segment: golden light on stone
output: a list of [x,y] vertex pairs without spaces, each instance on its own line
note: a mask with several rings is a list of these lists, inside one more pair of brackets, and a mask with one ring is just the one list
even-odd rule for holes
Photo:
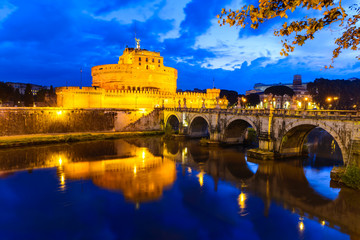
[[62,113],[62,110],[60,110],[56,112],[58,116],[62,115],[63,111]]

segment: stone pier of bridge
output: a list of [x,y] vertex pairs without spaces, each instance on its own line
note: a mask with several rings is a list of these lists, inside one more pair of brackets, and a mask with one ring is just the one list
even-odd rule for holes
[[259,147],[248,151],[248,155],[253,157],[267,160],[268,159],[294,157],[302,155],[304,143],[309,132],[316,128],[320,128],[329,133],[337,143],[342,153],[343,161],[345,165],[351,162],[360,165],[360,111],[298,110],[270,109],[182,109],[164,109],[164,121],[165,125],[169,124],[181,134],[191,137],[205,137],[209,138],[211,142],[234,143],[243,143],[249,127],[255,130],[259,143]]

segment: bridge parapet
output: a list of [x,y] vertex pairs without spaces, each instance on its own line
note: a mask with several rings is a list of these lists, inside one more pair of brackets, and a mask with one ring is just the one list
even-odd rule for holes
[[326,119],[347,120],[360,120],[360,111],[352,110],[302,110],[280,109],[233,109],[197,108],[166,108],[165,111],[176,111],[190,113],[206,113],[227,114],[248,115],[267,116],[271,114],[276,117],[287,117],[310,118],[322,118]]

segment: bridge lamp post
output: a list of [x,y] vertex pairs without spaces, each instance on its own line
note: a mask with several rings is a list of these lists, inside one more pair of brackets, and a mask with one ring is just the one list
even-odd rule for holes
[[246,102],[247,102],[246,98],[243,98],[242,96],[242,100],[244,107],[245,109],[246,107]]
[[328,108],[329,110],[330,108],[331,106],[332,108],[332,104],[331,103],[333,99],[331,98],[333,97],[329,97],[325,100],[329,103]]
[[305,102],[305,110],[307,110],[308,101],[308,97],[306,97],[304,98]]

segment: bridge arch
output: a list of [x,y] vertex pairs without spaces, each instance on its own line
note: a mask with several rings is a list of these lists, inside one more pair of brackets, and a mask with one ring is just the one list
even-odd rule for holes
[[244,116],[238,116],[233,118],[232,118],[226,126],[224,130],[223,136],[223,140],[224,142],[233,143],[243,143],[247,129],[251,126],[255,131],[257,136],[257,128],[255,124],[248,118]]
[[167,117],[166,121],[166,125],[165,125],[166,127],[170,126],[172,130],[177,131],[179,131],[180,125],[180,120],[178,116],[174,114],[171,114]]
[[348,157],[347,154],[347,149],[343,140],[335,130],[329,126],[321,122],[316,122],[316,125],[312,120],[299,120],[292,123],[285,127],[284,133],[281,137],[279,148],[279,153],[283,156],[299,156],[302,152],[305,140],[307,136],[311,131],[317,127],[323,129],[332,136],[338,145],[340,149],[344,164],[347,164]]
[[191,118],[188,131],[188,135],[192,137],[208,137],[210,134],[210,125],[209,120],[205,117],[201,115],[196,115]]

